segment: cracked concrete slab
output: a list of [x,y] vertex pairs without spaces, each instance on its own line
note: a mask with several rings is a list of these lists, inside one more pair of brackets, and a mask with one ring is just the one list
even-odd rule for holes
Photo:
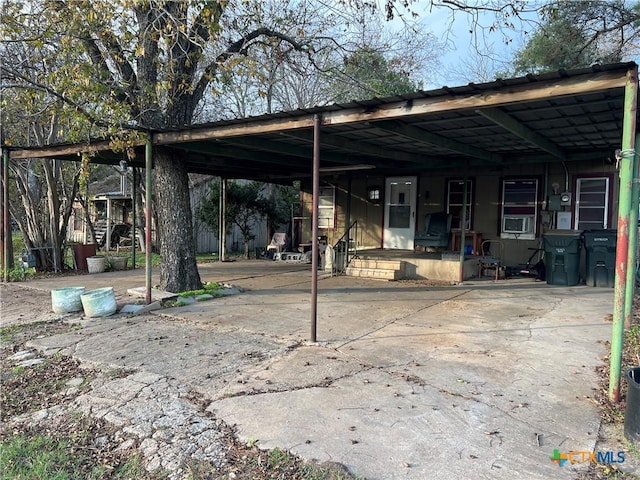
[[[519,479],[573,478],[585,465],[567,465],[561,468],[549,460],[554,450],[594,450],[600,425],[598,410],[593,398],[598,379],[594,368],[602,363],[611,331],[612,290],[586,287],[557,287],[531,281],[472,282],[453,287],[332,277],[319,281],[318,314],[318,344],[309,346],[309,273],[304,266],[276,265],[269,262],[240,262],[201,269],[202,280],[227,282],[242,287],[244,293],[142,316],[80,321],[81,330],[32,341],[31,346],[46,352],[64,351],[85,362],[133,370],[138,377],[105,383],[83,400],[91,411],[136,432],[148,457],[160,461],[167,426],[180,438],[189,435],[186,426],[205,421],[192,412],[189,422],[168,419],[187,408],[182,402],[189,391],[201,394],[216,417],[235,427],[240,440],[258,442],[259,447],[282,447],[311,460],[342,462],[352,473],[371,479],[474,478]],[[169,452],[167,465],[180,456]]]

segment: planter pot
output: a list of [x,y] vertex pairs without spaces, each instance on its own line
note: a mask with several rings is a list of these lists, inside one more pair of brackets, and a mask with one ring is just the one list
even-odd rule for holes
[[88,270],[87,263],[87,258],[96,255],[96,244],[73,244],[71,247],[73,252],[75,265],[77,270],[86,271]]
[[86,317],[102,317],[110,315],[116,312],[117,306],[114,292],[112,287],[106,287],[89,291],[81,295],[81,301]]
[[125,270],[127,267],[128,261],[128,257],[109,257],[108,260],[113,270]]
[[627,391],[624,430],[625,437],[631,442],[640,447],[640,366],[629,369],[625,375],[628,387]]
[[90,273],[100,273],[105,271],[105,267],[106,261],[105,257],[99,256],[93,256],[86,259],[88,271]]
[[81,299],[81,294],[85,292],[85,287],[69,287],[54,289],[51,292],[52,308],[55,313],[61,314],[80,311],[83,309]]

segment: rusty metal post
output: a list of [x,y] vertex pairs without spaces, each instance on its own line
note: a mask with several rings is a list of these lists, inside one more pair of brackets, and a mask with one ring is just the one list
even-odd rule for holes
[[632,200],[633,167],[635,154],[634,147],[636,124],[638,77],[638,66],[628,71],[625,92],[622,139],[620,158],[620,178],[616,253],[615,268],[615,283],[612,334],[610,360],[610,372],[608,396],[611,401],[620,402],[620,390],[622,351],[624,332],[625,297],[629,254],[629,223]]
[[136,208],[136,198],[137,171],[136,167],[132,167],[132,228],[131,232],[132,244],[132,264],[131,269],[136,269],[136,237],[137,239],[136,231],[137,227]]
[[468,162],[465,162],[465,166],[463,182],[463,194],[462,209],[460,229],[460,241],[461,245],[460,250],[459,283],[463,283],[464,279],[465,246],[466,238],[465,232],[466,228],[467,213],[468,179]]
[[314,117],[313,158],[312,215],[312,261],[311,284],[311,329],[310,342],[317,342],[317,314],[318,264],[319,253],[318,236],[318,218],[319,194],[320,138],[321,116],[317,113]]
[[221,178],[220,205],[220,244],[219,261],[224,262],[226,261],[226,229],[227,227],[226,222],[227,200],[227,178]]
[[146,304],[150,304],[152,300],[151,292],[152,282],[152,248],[151,244],[152,216],[152,137],[150,133],[147,137],[145,149],[145,181],[146,185],[145,198],[146,209],[145,224],[145,277],[146,295],[145,293]]

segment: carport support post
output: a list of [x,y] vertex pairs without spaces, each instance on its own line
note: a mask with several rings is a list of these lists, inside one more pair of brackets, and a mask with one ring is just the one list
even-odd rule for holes
[[145,266],[146,292],[145,296],[146,304],[150,304],[152,300],[151,295],[152,271],[152,254],[151,239],[152,217],[152,138],[150,132],[147,137],[145,149],[145,181],[146,185],[145,196],[146,211],[145,220]]
[[460,251],[459,282],[463,284],[464,278],[465,247],[466,240],[465,235],[467,217],[466,212],[467,212],[468,180],[468,162],[465,162],[465,166],[463,182],[463,196],[461,217],[460,234],[460,240],[461,244]]
[[[625,297],[624,324],[626,330],[631,329],[631,322],[634,293],[636,285],[635,281],[636,277],[635,267],[637,259],[638,241],[638,219],[640,200],[640,156],[637,149],[633,159],[633,171],[631,202],[631,206],[629,222],[630,227],[629,232],[629,245],[626,288]],[[640,134],[636,134],[635,141],[635,146],[640,145]]]
[[319,196],[319,175],[320,153],[320,136],[321,116],[317,113],[314,117],[313,161],[312,190],[312,261],[311,284],[311,330],[310,341],[314,343],[317,341],[317,298],[318,278],[317,280],[319,251],[318,238],[318,218]]
[[137,239],[136,230],[136,192],[137,174],[137,170],[134,166],[132,169],[132,229],[131,233],[132,243],[132,263],[131,270],[136,268],[135,262],[136,256],[136,237]]
[[227,179],[221,177],[220,180],[219,212],[219,261],[223,263],[226,259],[226,220],[227,198]]
[[2,204],[2,240],[3,244],[2,255],[2,266],[4,274],[3,279],[6,284],[8,281],[8,273],[10,262],[10,243],[12,240],[12,236],[10,231],[9,212],[9,198],[8,193],[9,189],[8,184],[9,156],[9,150],[3,147],[2,152],[3,163],[2,164]]
[[636,122],[638,78],[638,68],[627,71],[623,117],[623,124],[620,166],[620,185],[618,215],[618,228],[616,249],[614,303],[610,363],[610,372],[608,396],[611,402],[620,402],[620,390],[622,350],[624,331],[625,293],[626,289],[629,252],[629,225],[632,200],[633,167],[635,154],[634,149]]

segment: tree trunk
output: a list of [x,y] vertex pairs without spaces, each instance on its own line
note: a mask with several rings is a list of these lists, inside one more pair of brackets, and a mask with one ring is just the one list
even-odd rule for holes
[[200,289],[202,285],[196,264],[195,249],[193,238],[192,215],[190,201],[188,175],[180,158],[169,150],[159,147],[154,150],[154,183],[152,191],[156,202],[156,209],[158,213],[158,231],[160,242],[161,265],[160,270],[160,283],[161,289],[171,292],[179,292]]

